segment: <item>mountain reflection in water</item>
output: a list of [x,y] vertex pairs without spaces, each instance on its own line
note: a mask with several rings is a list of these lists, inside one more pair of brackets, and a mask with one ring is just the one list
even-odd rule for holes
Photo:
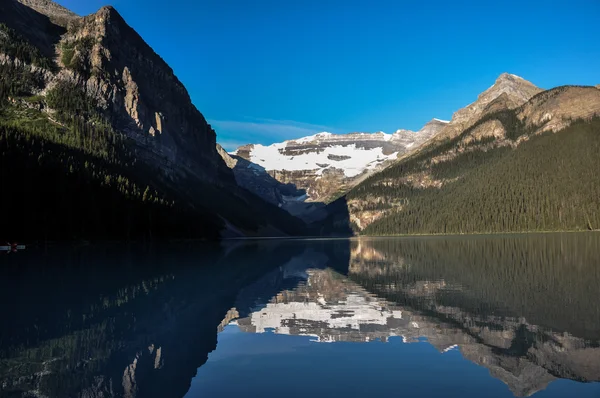
[[[256,242],[219,246],[186,244],[151,247],[94,246],[76,249],[56,249],[3,258],[0,285],[4,323],[0,328],[0,396],[97,397],[166,397],[233,396],[242,391],[251,396],[330,396],[336,369],[343,369],[348,386],[355,382],[362,390],[334,390],[349,397],[396,391],[399,384],[414,396],[419,382],[424,395],[423,379],[440,388],[438,396],[453,396],[443,375],[452,374],[463,396],[476,396],[469,386],[476,383],[500,396],[527,396],[534,394],[598,396],[600,384],[583,382],[600,382],[600,305],[596,302],[600,288],[600,233],[538,235]],[[411,348],[411,358],[420,357],[432,370],[425,376],[409,375],[410,359],[402,347]],[[460,374],[441,358],[488,371],[484,374]],[[320,362],[327,364],[328,380],[306,384]],[[259,378],[261,368],[268,369],[272,381]],[[370,378],[367,368],[386,367]],[[338,358],[358,357],[351,365]],[[507,387],[496,388],[495,380],[501,380]],[[385,362],[385,355],[394,357],[394,362]],[[286,391],[272,391],[278,385]]]

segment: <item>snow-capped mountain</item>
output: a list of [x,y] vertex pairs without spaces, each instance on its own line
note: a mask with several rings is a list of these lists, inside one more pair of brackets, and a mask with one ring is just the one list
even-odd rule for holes
[[437,119],[433,119],[417,132],[406,130],[399,130],[392,134],[382,132],[368,133],[335,134],[324,132],[301,138],[268,145],[253,144],[242,146],[231,154],[234,158],[243,159],[251,163],[247,167],[252,168],[255,164],[256,173],[266,172],[275,179],[284,184],[293,183],[297,188],[306,190],[306,201],[327,201],[341,191],[347,189],[374,172],[383,168],[398,157],[416,148],[439,132],[449,122]]

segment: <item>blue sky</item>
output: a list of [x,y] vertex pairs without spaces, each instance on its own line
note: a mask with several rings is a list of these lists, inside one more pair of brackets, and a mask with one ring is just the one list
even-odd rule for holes
[[[600,0],[542,1],[449,1],[255,0],[169,0],[112,0],[112,4],[142,36],[171,66],[189,91],[194,103],[217,131],[218,139],[228,150],[249,142],[267,144],[324,131],[339,133],[358,131],[394,131],[400,128],[416,130],[432,118],[450,119],[453,112],[471,102],[503,72],[515,73],[543,88],[566,84],[600,85]],[[106,4],[106,0],[57,0],[61,4],[82,15],[91,13]]]

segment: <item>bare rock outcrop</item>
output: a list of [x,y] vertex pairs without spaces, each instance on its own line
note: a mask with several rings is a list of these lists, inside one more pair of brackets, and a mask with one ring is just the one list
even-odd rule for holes
[[113,7],[103,7],[97,13],[70,21],[67,33],[61,38],[61,46],[76,46],[75,57],[78,61],[78,70],[74,71],[66,64],[57,76],[58,80],[69,80],[84,88],[87,94],[97,101],[116,128],[135,140],[141,150],[141,155],[154,162],[159,161],[169,168],[168,173],[184,175],[191,174],[203,180],[218,183],[220,176],[229,174],[216,149],[216,134],[200,112],[193,105],[186,89],[163,59],[130,27]]
[[491,87],[486,90],[479,95],[476,101],[455,112],[450,122],[433,140],[438,141],[454,137],[475,123],[485,114],[501,109],[512,109],[525,103],[535,95],[543,91],[530,82],[518,76],[507,73],[502,73]]

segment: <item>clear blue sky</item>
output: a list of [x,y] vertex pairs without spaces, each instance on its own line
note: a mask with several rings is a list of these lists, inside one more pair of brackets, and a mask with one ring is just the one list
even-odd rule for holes
[[[433,117],[450,119],[454,111],[471,102],[503,72],[515,73],[543,88],[566,84],[600,85],[600,0],[489,1],[409,0],[405,1],[269,0],[112,0],[112,4],[141,35],[172,67],[189,91],[194,103],[216,129],[219,140],[229,149],[248,142],[267,144],[324,130],[339,133],[358,131],[394,131],[400,128],[416,130]],[[109,0],[57,0],[61,4],[82,15],[94,12]]]

